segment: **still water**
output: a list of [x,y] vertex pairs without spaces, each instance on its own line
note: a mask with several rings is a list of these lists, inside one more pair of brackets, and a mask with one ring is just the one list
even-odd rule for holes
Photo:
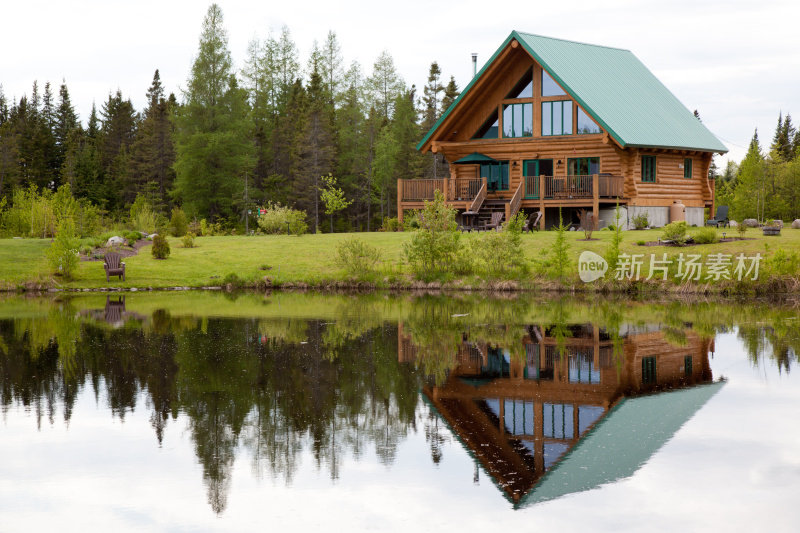
[[117,296],[95,295],[56,300],[8,297],[0,301],[0,531],[68,530],[238,531],[268,528],[281,530],[482,531],[521,527],[546,531],[657,530],[796,531],[800,510],[795,499],[800,492],[800,325],[797,302],[657,302],[464,296],[166,293]]

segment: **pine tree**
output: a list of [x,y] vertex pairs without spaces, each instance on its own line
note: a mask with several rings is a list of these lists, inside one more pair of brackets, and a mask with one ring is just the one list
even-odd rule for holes
[[750,218],[762,219],[764,214],[765,196],[765,170],[764,159],[756,130],[749,146],[748,151],[739,168],[739,174],[737,178],[737,183],[732,195],[732,217],[737,219]]
[[153,206],[166,213],[168,205],[168,191],[171,190],[174,177],[172,166],[175,160],[175,154],[173,138],[174,130],[172,119],[174,112],[174,105],[166,98],[158,70],[156,70],[150,87],[147,93],[148,106],[145,111],[134,142],[131,148],[125,199],[126,204],[133,202],[138,194],[148,189],[156,191],[156,198],[152,199]]
[[342,93],[342,89],[344,81],[343,60],[341,53],[341,49],[335,32],[329,31],[324,45],[321,51],[320,58],[319,69],[328,99],[331,107],[338,108],[341,103]]
[[188,214],[213,218],[233,216],[233,203],[240,196],[245,173],[251,170],[253,161],[252,126],[248,116],[247,93],[238,86],[233,70],[222,13],[217,3],[209,7],[203,23],[198,54],[193,64],[186,94],[186,101],[176,116],[175,197],[183,202],[183,208]]
[[437,62],[434,61],[430,66],[427,83],[423,89],[423,96],[424,110],[423,127],[426,131],[431,128],[440,115],[440,104],[441,98],[440,94],[445,90],[440,81],[441,75],[441,70]]
[[70,137],[74,131],[80,129],[79,119],[73,108],[66,83],[62,82],[59,91],[59,102],[56,111],[53,129],[56,147],[58,155],[58,168],[60,170],[66,156]]
[[443,115],[447,111],[455,100],[459,97],[460,93],[458,86],[455,80],[454,76],[451,75],[450,80],[445,88],[441,107]]

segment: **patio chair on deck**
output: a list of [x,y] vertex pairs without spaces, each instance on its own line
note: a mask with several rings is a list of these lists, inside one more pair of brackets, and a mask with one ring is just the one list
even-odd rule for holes
[[121,261],[122,256],[118,253],[114,252],[107,252],[104,257],[104,265],[107,281],[109,281],[110,276],[117,276],[121,277],[122,281],[125,281],[125,263]]

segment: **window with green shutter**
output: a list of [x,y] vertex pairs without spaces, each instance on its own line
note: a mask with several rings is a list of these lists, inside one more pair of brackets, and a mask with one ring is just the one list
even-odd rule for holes
[[647,156],[643,155],[641,158],[641,178],[642,182],[656,183],[656,156]]
[[685,158],[684,161],[684,178],[689,179],[693,178],[692,177],[692,164],[693,160],[690,158]]
[[685,377],[691,377],[692,375],[693,370],[692,365],[692,356],[688,355],[684,357],[684,369]]
[[642,384],[652,384],[656,383],[656,357],[646,357],[642,359]]

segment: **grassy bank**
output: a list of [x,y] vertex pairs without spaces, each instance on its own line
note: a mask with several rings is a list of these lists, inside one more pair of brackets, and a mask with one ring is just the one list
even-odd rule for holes
[[[404,261],[403,246],[411,237],[410,233],[376,233],[354,235],[381,251],[382,264],[376,271],[359,279],[351,279],[335,262],[337,244],[354,234],[325,234],[297,236],[257,236],[199,237],[194,248],[183,248],[180,239],[169,239],[171,254],[167,260],[156,260],[151,255],[149,246],[142,248],[139,254],[126,258],[127,280],[106,282],[102,261],[81,261],[75,276],[70,282],[50,275],[45,258],[50,241],[38,239],[12,239],[0,241],[0,284],[4,289],[30,288],[93,289],[109,287],[128,288],[152,288],[224,286],[231,282],[245,286],[268,285],[276,286],[299,285],[319,286],[359,284],[383,288],[421,286],[412,277]],[[768,261],[762,261],[759,285],[768,285],[778,278],[796,278],[800,273],[783,271],[780,276],[770,269],[769,259],[782,252],[800,254],[800,230],[784,229],[779,237],[764,237],[759,230],[748,230],[744,240],[680,247],[640,244],[657,242],[662,230],[627,231],[620,252],[627,254],[644,254],[641,278],[649,273],[649,255],[675,257],[679,254],[724,254],[754,256],[757,252]],[[573,288],[579,290],[630,290],[635,287],[654,288],[654,283],[632,283],[618,284],[612,281],[583,284],[578,278],[578,256],[587,250],[604,256],[613,235],[610,231],[594,232],[594,240],[584,241],[583,232],[568,232],[566,236],[569,247],[568,275],[562,280],[554,280],[535,273],[515,280],[489,280],[477,275],[445,281],[444,286],[478,288],[506,284],[506,288],[536,289],[541,288]],[[552,247],[557,233],[547,231],[522,235],[522,246],[526,260],[532,263]],[[731,288],[736,283],[709,284],[702,280],[698,283],[661,282],[671,289],[692,292],[695,286],[700,292],[715,291],[716,286]],[[734,230],[725,229],[727,239],[739,234]],[[462,238],[469,240],[479,236],[466,233]]]

